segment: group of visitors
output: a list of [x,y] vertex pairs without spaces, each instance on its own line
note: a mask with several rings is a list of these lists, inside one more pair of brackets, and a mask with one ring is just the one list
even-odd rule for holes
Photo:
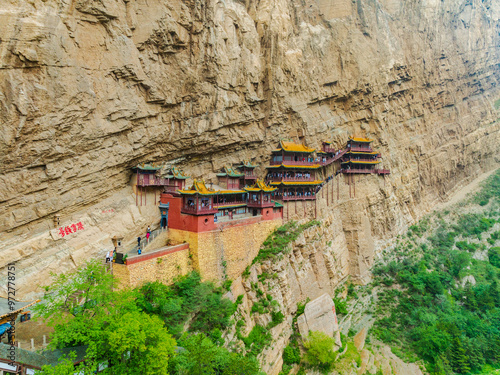
[[[141,246],[141,242],[142,238],[139,236],[137,239],[138,243],[137,248],[138,255],[141,255],[142,253]],[[150,226],[148,226],[146,236],[146,241],[149,242],[149,239],[151,235],[151,230]]]
[[266,177],[268,181],[269,180],[270,180],[278,178],[283,178],[288,179],[286,178],[305,179],[310,179],[312,175],[308,172],[303,173],[301,172],[283,172],[285,173],[277,172],[271,172],[273,173],[268,173]]
[[[300,191],[289,190],[291,191],[284,191],[282,195],[285,199],[287,197],[303,197],[314,196],[316,192],[308,190],[306,191],[298,190]],[[282,196],[281,195],[278,191],[277,195],[280,196]]]
[[112,262],[114,255],[114,250],[111,250],[107,252],[106,255],[105,260],[106,258],[106,263],[111,262]]

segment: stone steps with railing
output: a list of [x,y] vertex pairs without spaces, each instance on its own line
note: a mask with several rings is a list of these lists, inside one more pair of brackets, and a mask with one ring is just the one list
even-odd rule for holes
[[[153,244],[154,240],[158,238],[161,234],[166,232],[168,230],[165,228],[160,227],[152,231],[148,240],[146,237],[147,236],[141,237],[140,248],[142,252],[144,252],[146,248]],[[139,247],[136,241],[136,245],[123,252],[126,254],[137,254]]]

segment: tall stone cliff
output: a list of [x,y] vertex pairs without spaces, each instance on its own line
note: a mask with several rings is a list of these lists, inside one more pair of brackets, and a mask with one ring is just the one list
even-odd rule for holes
[[[49,271],[67,270],[110,247],[110,237],[118,233],[132,239],[139,225],[147,226],[157,215],[154,198],[149,197],[148,206],[136,207],[129,184],[131,167],[140,162],[176,160],[191,176],[211,178],[222,165],[248,158],[264,166],[279,138],[288,137],[317,148],[326,139],[341,147],[350,134],[372,137],[392,174],[383,182],[373,176],[359,181],[355,199],[344,195],[336,206],[350,254],[357,258],[355,274],[362,279],[370,263],[371,251],[470,178],[497,165],[500,135],[496,102],[500,97],[500,3],[493,0],[225,0],[3,0],[0,5],[0,216],[0,268],[10,261],[18,261],[21,297],[38,292],[37,283],[45,283]],[[61,238],[53,227],[53,214],[60,214],[63,224],[83,223],[83,230]]]

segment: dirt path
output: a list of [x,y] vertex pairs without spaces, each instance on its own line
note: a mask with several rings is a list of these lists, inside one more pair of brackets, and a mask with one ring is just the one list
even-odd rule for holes
[[470,183],[462,188],[458,188],[456,192],[452,194],[449,200],[445,202],[437,204],[432,211],[437,211],[442,210],[462,201],[466,198],[468,194],[472,193],[478,190],[478,187],[480,184],[482,182],[491,175],[496,172],[497,168],[488,172],[482,174],[475,179]]

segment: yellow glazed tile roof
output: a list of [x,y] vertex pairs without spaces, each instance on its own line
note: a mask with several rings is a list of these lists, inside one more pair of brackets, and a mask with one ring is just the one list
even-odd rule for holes
[[285,151],[290,152],[298,152],[311,153],[315,151],[315,149],[311,148],[309,148],[301,144],[296,144],[292,142],[282,141],[280,141],[280,148]]
[[376,160],[378,161],[357,161],[351,160],[353,161],[346,161],[341,163],[344,164],[351,163],[356,164],[377,164],[381,162],[382,161]]
[[356,154],[375,155],[379,153],[377,151],[367,152],[357,152],[349,151],[345,154]]
[[246,192],[243,190],[220,190],[208,189],[203,181],[194,180],[192,187],[190,189],[178,190],[179,193],[189,195],[197,194],[204,195],[230,194],[240,194]]
[[268,166],[267,169],[282,168],[280,167],[286,168],[290,168],[309,169],[316,169],[322,167],[318,164],[308,165],[292,165],[280,164],[282,165],[278,165]]
[[350,140],[357,142],[367,142],[369,143],[374,141],[372,140],[367,138],[359,137],[349,137],[349,141]]
[[212,189],[208,189],[206,186],[204,181],[199,181],[195,179],[191,188],[190,189],[178,190],[180,194],[186,194],[191,195],[195,194],[206,195],[215,195],[216,191]]
[[250,187],[244,188],[244,190],[249,191],[256,192],[261,191],[268,192],[272,192],[276,190],[277,190],[277,188],[273,188],[265,184],[263,180],[257,180],[255,184],[254,185]]
[[275,182],[271,182],[271,185],[317,185],[322,183],[324,181],[320,180],[315,180],[317,181],[313,181],[295,182],[291,181]]
[[216,189],[215,194],[236,194],[247,193],[243,190],[217,190]]

